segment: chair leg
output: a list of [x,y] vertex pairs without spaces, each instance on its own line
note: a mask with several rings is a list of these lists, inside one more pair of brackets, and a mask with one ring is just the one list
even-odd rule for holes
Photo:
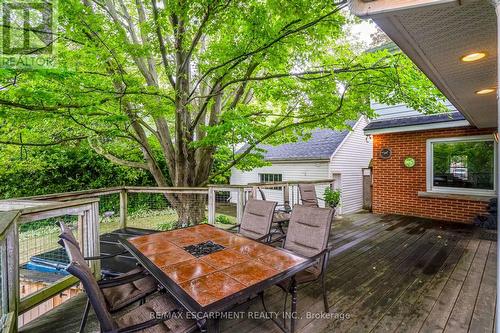
[[[284,326],[280,324],[280,322],[272,316],[271,317],[270,319],[284,332],[287,333],[285,319],[286,318],[284,314],[283,319],[284,317]],[[261,292],[258,294],[261,300],[263,308],[265,313],[269,313],[269,312],[266,306],[264,298],[264,292]],[[285,301],[285,310],[286,308],[286,299]],[[288,294],[286,293],[285,293],[286,295]]]
[[288,296],[288,292],[285,292],[285,297],[283,309],[283,325],[286,330],[287,323],[286,325],[286,314],[287,304]]
[[296,283],[295,278],[292,278],[292,282],[290,290],[291,296],[292,294],[291,307],[291,312],[290,317],[291,315],[290,328],[290,333],[294,333],[295,332],[296,320],[297,314],[296,316],[297,310],[297,287]]
[[87,298],[86,306],[85,307],[83,316],[81,322],[79,330],[80,333],[83,333],[86,323],[88,315],[90,308],[90,300],[91,299]]
[[322,291],[324,304],[325,312],[328,313],[329,311],[329,306],[327,296],[326,287],[325,278],[325,274],[322,274],[321,280],[322,286]]
[[281,233],[284,235],[286,234],[283,228],[283,222],[278,222],[278,227]]

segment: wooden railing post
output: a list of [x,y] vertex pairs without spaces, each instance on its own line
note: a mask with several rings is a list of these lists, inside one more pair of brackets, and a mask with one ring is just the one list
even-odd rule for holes
[[216,215],[215,208],[215,188],[213,187],[209,187],[208,192],[208,223],[211,224],[215,224]]
[[20,300],[19,277],[19,246],[18,227],[15,221],[9,228],[6,238],[6,256],[7,254],[6,262],[2,262],[2,265],[7,265],[7,275],[8,301],[8,312],[13,313],[15,317],[12,318],[14,327],[17,327],[17,323],[18,305]]
[[242,222],[244,209],[245,205],[245,190],[242,186],[241,188],[238,188],[237,203],[237,222],[240,223]]
[[289,189],[289,185],[288,183],[284,185],[283,190],[283,198],[284,204],[290,204],[290,196]]
[[[84,212],[83,218],[84,232],[85,230],[84,240],[84,252],[85,256],[98,256],[100,253],[99,228],[99,202],[92,202],[89,209]],[[93,271],[96,277],[100,278],[101,273],[101,269],[100,260],[94,260],[90,263]]]
[[124,229],[125,228],[127,227],[128,211],[128,194],[126,189],[122,189],[120,192],[120,228]]

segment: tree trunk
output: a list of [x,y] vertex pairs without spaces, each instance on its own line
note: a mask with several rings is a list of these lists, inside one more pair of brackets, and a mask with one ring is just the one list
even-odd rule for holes
[[174,207],[177,213],[178,217],[177,227],[185,227],[189,225],[196,225],[204,221],[206,217],[207,202],[207,198],[206,194],[178,194],[176,195],[178,203]]

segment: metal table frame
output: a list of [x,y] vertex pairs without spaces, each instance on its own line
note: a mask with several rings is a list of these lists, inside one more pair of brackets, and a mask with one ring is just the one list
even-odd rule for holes
[[[294,276],[299,272],[311,266],[315,261],[311,259],[281,248],[276,248],[277,250],[293,254],[304,259],[305,261],[279,273],[279,274],[250,286],[206,306],[202,306],[174,281],[126,239],[119,239],[120,242],[157,280],[187,311],[195,313],[202,318],[211,318],[210,313],[223,312],[229,310],[238,304],[244,302],[258,294],[263,293],[266,289],[287,279],[291,279],[290,291],[292,298],[290,332],[294,333],[295,327],[295,318],[297,298],[297,290]],[[196,321],[202,332],[219,332],[218,320],[214,319],[200,319]],[[189,227],[181,229],[188,229]],[[282,330],[284,329],[279,325]]]

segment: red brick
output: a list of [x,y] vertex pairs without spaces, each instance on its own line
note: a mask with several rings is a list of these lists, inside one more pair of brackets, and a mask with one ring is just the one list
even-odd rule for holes
[[[419,191],[426,191],[426,140],[433,138],[492,134],[496,129],[477,129],[469,127],[466,128],[445,129],[413,132],[381,134],[373,136],[373,201],[372,208],[374,213],[381,214],[398,214],[436,219],[453,222],[471,223],[474,216],[481,212],[485,211],[487,203],[480,201],[437,198],[425,198],[417,196]],[[416,161],[415,167],[410,169],[404,167],[403,160],[407,156],[413,156]],[[384,160],[380,157],[381,148],[389,148],[393,151],[390,159]]]

